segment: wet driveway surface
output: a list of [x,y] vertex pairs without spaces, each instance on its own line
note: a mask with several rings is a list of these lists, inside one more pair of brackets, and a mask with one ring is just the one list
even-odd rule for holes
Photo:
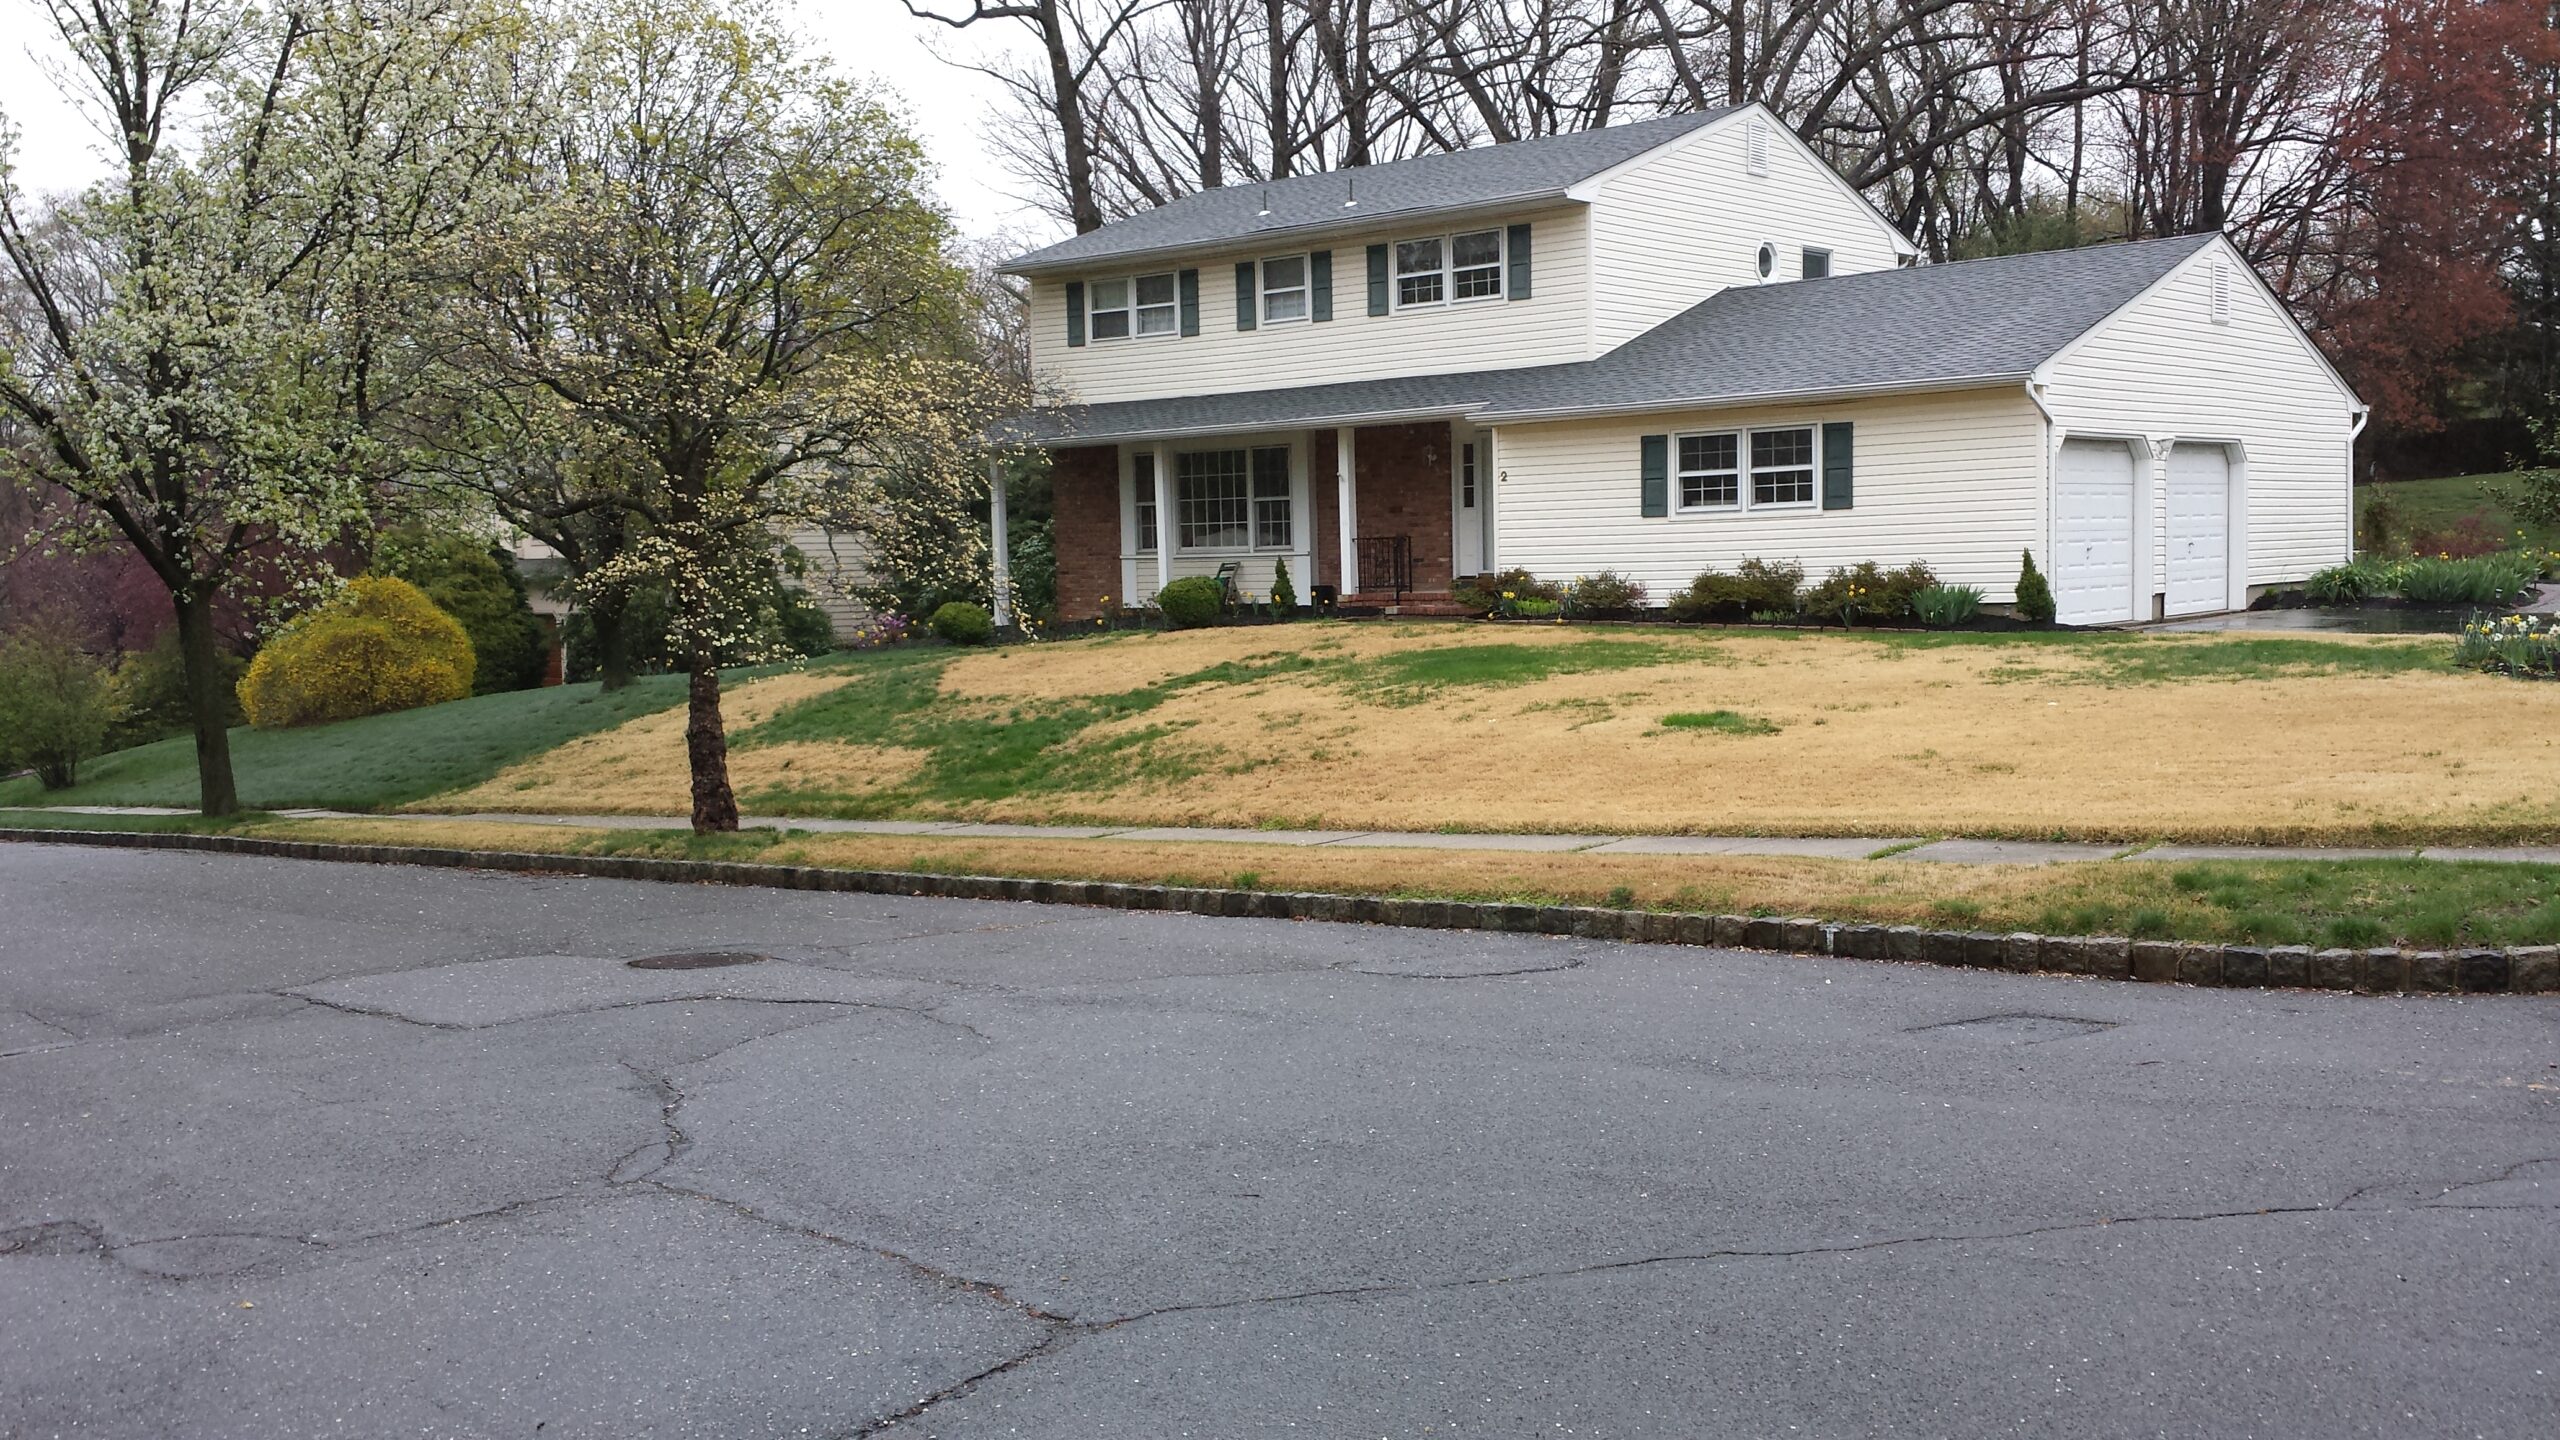
[[2560,999],[2218,992],[1563,940],[11,845],[0,847],[0,1425],[6,1436],[1203,1436],[2547,1436],[2560,1405]]

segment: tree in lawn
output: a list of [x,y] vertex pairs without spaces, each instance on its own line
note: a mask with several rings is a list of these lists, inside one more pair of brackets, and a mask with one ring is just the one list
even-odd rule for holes
[[603,0],[571,11],[567,32],[528,50],[514,72],[550,98],[546,142],[519,155],[508,213],[471,226],[447,249],[441,271],[451,286],[444,345],[460,380],[498,397],[528,452],[581,458],[577,513],[613,512],[630,522],[622,548],[576,582],[588,596],[663,585],[689,680],[687,737],[694,828],[708,833],[737,827],[719,693],[722,659],[752,653],[773,585],[776,530],[797,523],[862,526],[890,490],[976,497],[977,436],[1004,396],[948,337],[961,333],[965,276],[947,255],[948,224],[923,196],[921,151],[879,99],[798,51],[770,9],[751,0],[705,6],[672,0]]
[[216,642],[215,613],[255,564],[279,564],[316,584],[318,551],[364,519],[378,454],[366,430],[395,366],[382,327],[404,298],[397,276],[404,247],[471,171],[468,122],[450,105],[451,81],[489,32],[488,18],[451,0],[324,0],[282,9],[233,0],[41,0],[63,73],[109,139],[109,176],[72,201],[48,205],[0,172],[0,248],[8,262],[0,404],[24,440],[0,451],[0,466],[70,502],[36,544],[56,548],[131,547],[170,596],[186,674],[204,812],[223,815],[238,808],[224,723],[230,709]]

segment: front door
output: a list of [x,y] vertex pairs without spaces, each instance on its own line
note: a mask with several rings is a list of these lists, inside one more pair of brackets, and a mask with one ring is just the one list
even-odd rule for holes
[[1481,436],[1460,430],[1455,434],[1455,508],[1453,525],[1455,576],[1469,577],[1484,573],[1484,486],[1488,478],[1483,474],[1485,449]]

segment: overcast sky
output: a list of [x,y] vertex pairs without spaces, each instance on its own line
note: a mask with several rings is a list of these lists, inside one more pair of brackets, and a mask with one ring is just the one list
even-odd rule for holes
[[[980,131],[985,116],[1002,101],[1001,88],[983,75],[938,61],[925,44],[956,56],[1021,53],[1030,39],[1016,22],[989,22],[966,32],[912,19],[898,0],[782,0],[801,28],[848,73],[871,74],[902,95],[938,171],[937,190],[964,234],[979,236],[1012,229],[1036,238],[1065,234],[1064,227],[1016,199],[1009,181],[988,158]],[[97,176],[101,162],[97,134],[58,93],[43,63],[61,45],[29,0],[0,0],[0,110],[20,132],[15,161],[22,182],[35,189],[74,189]],[[963,1],[947,5],[950,14],[966,9]]]

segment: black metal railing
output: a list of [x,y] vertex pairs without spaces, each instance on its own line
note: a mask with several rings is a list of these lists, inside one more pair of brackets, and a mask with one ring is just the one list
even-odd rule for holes
[[1371,595],[1391,592],[1399,602],[1413,587],[1413,561],[1410,535],[1398,534],[1381,536],[1364,536],[1355,538],[1359,593]]

